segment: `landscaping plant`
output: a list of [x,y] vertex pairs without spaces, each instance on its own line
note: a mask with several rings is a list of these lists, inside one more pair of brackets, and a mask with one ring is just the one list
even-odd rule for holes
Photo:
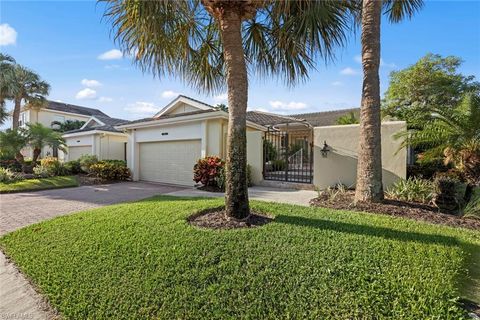
[[6,183],[4,182],[10,182],[22,179],[22,177],[15,172],[7,168],[4,168],[0,167],[0,182]]
[[105,161],[99,161],[89,166],[89,174],[103,180],[112,181],[123,181],[131,179],[131,173],[129,169],[125,166],[124,162],[112,161],[107,160]]
[[90,173],[90,167],[94,164],[95,164],[99,161],[96,155],[82,155],[78,160],[82,171],[87,172],[85,173]]
[[386,194],[388,198],[397,200],[410,201],[424,203],[429,203],[433,200],[435,188],[433,182],[415,177],[411,177],[407,179],[402,179],[394,183],[391,187],[387,189]]
[[220,172],[224,170],[225,162],[220,157],[216,156],[207,156],[207,157],[199,159],[194,166],[193,171],[194,175],[193,179],[196,183],[200,183],[207,187],[218,187],[216,179],[220,174]]
[[70,160],[72,161],[65,162],[64,165],[65,169],[71,174],[79,174],[83,172],[83,171],[81,168],[80,161],[78,160]]

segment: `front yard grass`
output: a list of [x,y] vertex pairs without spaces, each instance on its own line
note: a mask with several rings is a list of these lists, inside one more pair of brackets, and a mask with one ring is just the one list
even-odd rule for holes
[[56,176],[56,177],[33,179],[29,179],[11,182],[0,182],[0,193],[8,193],[39,190],[71,187],[75,187],[79,185],[76,176]]
[[138,202],[110,206],[61,217],[25,228],[2,237],[0,247],[48,298],[52,306],[68,319],[337,319],[460,319],[466,315],[456,300],[466,294],[472,299],[478,298],[478,263],[472,253],[479,253],[480,233],[476,231],[437,226],[415,221],[363,213],[251,201],[254,210],[276,216],[274,221],[261,227],[247,229],[219,230],[199,229],[188,224],[185,219],[195,211],[222,205],[222,199],[195,199],[160,196]]

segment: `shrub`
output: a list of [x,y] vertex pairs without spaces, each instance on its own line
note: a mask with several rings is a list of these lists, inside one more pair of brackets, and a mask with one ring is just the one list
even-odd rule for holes
[[285,160],[279,159],[271,161],[272,170],[275,171],[284,171],[286,168],[286,164]]
[[69,169],[68,171],[61,162],[59,162],[57,158],[51,157],[46,157],[42,159],[41,158],[40,165],[48,170],[50,176],[61,176],[69,174]]
[[35,167],[34,166],[33,171],[34,175],[39,178],[45,178],[50,177],[54,175],[50,167],[40,165]]
[[107,163],[109,163],[125,167],[127,167],[127,165],[125,161],[123,160],[102,160],[102,162]]
[[0,168],[0,182],[11,182],[19,179],[20,176],[18,175],[13,171],[7,168]]
[[440,176],[440,177],[435,178],[434,183],[435,189],[435,193],[433,198],[433,202],[438,208],[449,211],[453,211],[459,209],[460,203],[457,197],[457,188],[458,180],[453,179],[449,177],[444,177]]
[[85,172],[90,173],[90,167],[95,164],[99,162],[98,158],[94,155],[82,155],[78,160],[80,164],[81,170]]
[[78,160],[73,160],[69,161],[64,164],[64,168],[71,174],[78,174],[83,172],[81,168],[80,161]]
[[214,156],[208,156],[198,160],[193,169],[194,173],[194,177],[193,180],[197,183],[201,183],[205,186],[219,187],[218,186],[216,179],[224,167],[225,163],[220,157]]
[[425,203],[429,203],[432,201],[434,194],[434,184],[430,181],[413,177],[406,179],[407,180],[402,179],[392,185],[386,192],[386,194],[389,198],[398,200],[411,201]]
[[14,159],[2,159],[4,160],[0,160],[0,168],[10,169],[11,171],[20,172],[21,172],[22,168],[21,164],[16,160]]
[[105,180],[118,181],[122,181],[129,180],[131,176],[130,170],[122,163],[118,163],[114,161],[99,161],[96,163],[90,165],[89,170],[90,174],[98,178]]

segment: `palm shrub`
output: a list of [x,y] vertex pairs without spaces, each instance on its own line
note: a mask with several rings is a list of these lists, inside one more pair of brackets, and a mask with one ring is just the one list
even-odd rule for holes
[[0,182],[6,183],[22,179],[23,177],[10,169],[0,167]]
[[44,147],[49,146],[67,153],[65,141],[62,137],[61,133],[57,132],[50,128],[46,127],[39,123],[33,123],[31,124],[27,124],[27,135],[28,143],[33,149],[33,156],[32,161],[35,163],[40,155],[41,151]]
[[13,154],[18,163],[22,166],[23,171],[25,164],[24,157],[20,151],[27,145],[28,139],[26,131],[23,129],[8,129],[4,131],[0,131],[0,148],[2,151],[2,153]]
[[402,179],[396,182],[390,187],[386,190],[386,196],[391,199],[424,203],[430,203],[434,197],[435,191],[435,187],[432,181],[422,179],[414,177],[411,177],[407,179]]
[[447,110],[436,108],[432,109],[432,116],[433,120],[425,124],[421,130],[414,129],[397,134],[396,137],[404,139],[400,148],[410,145],[416,147],[422,147],[427,150],[422,154],[422,161],[431,161],[437,159],[442,159],[446,165],[448,164],[454,166],[463,176],[468,183],[472,185],[480,185],[480,95],[473,93],[468,93],[456,108]]

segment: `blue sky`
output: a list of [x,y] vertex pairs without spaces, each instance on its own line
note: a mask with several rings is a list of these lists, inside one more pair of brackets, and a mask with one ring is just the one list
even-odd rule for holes
[[[179,92],[213,104],[225,102],[225,95],[211,96],[198,93],[179,81],[172,79],[155,79],[149,74],[144,74],[132,64],[128,58],[121,58],[110,35],[110,25],[101,19],[103,13],[102,6],[90,1],[9,1],[1,0],[0,5],[0,50],[13,56],[20,63],[33,69],[52,85],[52,89],[49,98],[73,104],[96,107],[114,117],[129,119],[149,116],[167,103]],[[414,63],[428,52],[444,55],[457,55],[465,60],[461,69],[463,73],[480,77],[480,1],[426,1],[425,7],[412,20],[393,25],[383,20],[382,31],[382,51],[381,82],[382,93],[387,87],[389,73]],[[326,66],[322,65],[310,74],[310,80],[291,89],[284,86],[276,79],[260,79],[250,78],[249,108],[281,113],[298,113],[346,108],[359,106],[361,93],[361,66],[357,59],[360,53],[360,33],[350,37],[347,47],[337,50],[336,61]]]

